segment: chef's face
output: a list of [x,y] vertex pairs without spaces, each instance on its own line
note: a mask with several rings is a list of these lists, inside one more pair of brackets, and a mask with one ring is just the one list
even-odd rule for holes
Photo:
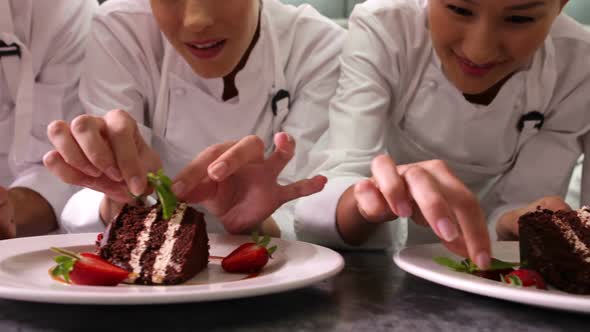
[[234,70],[248,49],[253,40],[257,28],[259,11],[259,0],[150,0],[153,14],[160,28],[171,44],[189,64],[197,75],[206,78],[217,78],[226,76]]
[[552,24],[568,0],[430,0],[428,13],[431,36],[434,48],[441,61],[445,75],[459,90],[466,94],[479,94],[486,91],[515,72],[527,66],[535,52],[542,46],[551,28]]

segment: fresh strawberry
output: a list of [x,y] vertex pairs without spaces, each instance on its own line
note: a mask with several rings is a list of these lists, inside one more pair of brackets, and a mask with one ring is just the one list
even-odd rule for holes
[[542,289],[546,290],[547,288],[546,284],[542,276],[536,271],[528,269],[518,269],[504,276],[503,281],[508,284],[516,286],[525,287],[530,287],[534,286],[538,289]]
[[84,253],[78,254],[59,248],[50,248],[54,251],[62,255],[55,258],[57,266],[52,269],[52,276],[61,276],[66,282],[80,285],[101,286],[115,286],[129,277],[129,272],[112,264],[95,254],[91,253]]
[[241,245],[222,260],[222,267],[226,272],[235,273],[252,273],[260,271],[267,263],[272,254],[276,251],[277,247],[275,246],[268,248],[267,247],[270,241],[270,236],[266,235],[260,240],[257,233],[253,233],[253,242],[247,243]]

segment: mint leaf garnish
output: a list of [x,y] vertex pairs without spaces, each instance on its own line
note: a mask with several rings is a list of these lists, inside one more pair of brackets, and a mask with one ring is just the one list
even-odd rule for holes
[[163,173],[163,170],[160,169],[157,173],[148,173],[148,182],[154,187],[157,194],[162,207],[162,214],[164,219],[167,220],[171,218],[178,204],[178,201],[176,197],[173,193],[171,188],[172,184],[172,180]]
[[[466,259],[459,262],[456,261],[447,257],[435,257],[434,261],[440,265],[448,267],[458,272],[463,272],[472,274],[476,272],[480,271],[479,267],[475,264],[469,259]],[[490,266],[486,271],[504,270],[517,267],[521,264],[518,263],[506,262],[493,258],[491,262]]]
[[508,262],[503,261],[493,258],[492,257],[490,268],[487,270],[503,270],[521,266],[521,264],[520,263]]
[[440,265],[448,267],[458,272],[467,272],[467,269],[465,265],[461,262],[456,262],[455,260],[445,257],[436,257],[435,256],[434,261]]

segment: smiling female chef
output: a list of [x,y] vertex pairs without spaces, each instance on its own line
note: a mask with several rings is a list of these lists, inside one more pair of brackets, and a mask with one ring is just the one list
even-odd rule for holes
[[56,1],[0,0],[0,239],[18,236],[29,236],[49,233],[57,226],[56,218],[73,192],[71,187],[56,179],[42,164],[42,156],[52,148],[45,134],[47,126],[52,120],[70,118],[82,112],[77,93],[80,66],[86,46],[85,39],[89,30],[92,14],[98,4],[94,1],[62,0]]
[[[173,189],[179,197],[190,202],[200,202],[231,233],[245,232],[255,227],[282,204],[297,197],[322,190],[325,180],[322,176],[279,187],[276,182],[291,183],[303,177],[298,173],[307,163],[307,151],[326,129],[328,101],[335,92],[339,71],[338,59],[345,36],[343,29],[308,6],[295,7],[282,4],[277,0],[109,0],[102,5],[95,17],[81,81],[80,96],[88,114],[75,119],[70,126],[64,122],[56,122],[47,130],[56,150],[45,157],[46,165],[65,181],[98,190],[83,190],[72,198],[62,216],[63,227],[70,232],[101,230],[104,226],[99,216],[108,221],[121,209],[121,203],[129,200],[127,189],[138,195],[146,190],[146,172],[163,166],[166,173],[175,177]],[[217,223],[208,223],[208,229],[214,232],[222,230]],[[211,184],[207,177],[216,180],[217,186]]]
[[[382,224],[399,216],[412,216],[422,223],[427,223],[444,242],[451,245],[465,237],[468,254],[481,266],[489,262],[489,242],[483,221],[475,215],[459,214],[452,206],[461,206],[464,196],[446,196],[446,201],[428,199],[440,185],[455,179],[443,175],[450,169],[472,190],[483,196],[482,204],[489,220],[497,225],[499,236],[510,236],[519,215],[541,204],[552,209],[567,207],[559,196],[565,195],[572,168],[582,151],[581,137],[590,127],[590,36],[581,26],[560,13],[567,0],[370,0],[356,6],[349,22],[350,31],[342,56],[342,75],[338,92],[331,103],[329,131],[318,146],[319,170],[331,180],[322,193],[299,200],[296,207],[296,228],[306,230],[300,235],[332,246],[363,243],[385,248],[392,239],[382,236],[398,224]],[[436,160],[425,164],[397,170],[395,165],[421,162],[426,160]],[[422,190],[426,184],[431,191]]]

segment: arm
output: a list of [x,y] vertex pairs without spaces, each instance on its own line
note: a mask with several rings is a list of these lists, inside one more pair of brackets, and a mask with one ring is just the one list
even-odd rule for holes
[[[14,217],[17,228],[16,236],[25,236],[45,234],[57,227],[57,219],[68,199],[75,189],[55,178],[42,164],[43,155],[52,149],[46,134],[46,127],[54,119],[70,119],[82,111],[77,95],[80,66],[84,54],[91,17],[97,4],[92,2],[78,1],[63,1],[56,4],[35,3],[33,7],[33,18],[43,16],[47,25],[32,29],[33,42],[32,46],[34,66],[40,67],[34,87],[33,122],[27,159],[24,163],[12,166],[17,172],[16,180],[10,185],[10,198],[16,212]],[[13,149],[23,149],[24,147],[13,147]],[[50,16],[52,20],[46,21]]]
[[[132,21],[107,12],[104,4],[92,22],[92,31],[90,35],[82,72],[79,95],[84,109],[87,114],[101,117],[106,115],[109,110],[123,109],[136,121],[141,135],[149,146],[151,139],[151,131],[146,110],[155,109],[156,91],[152,84],[158,78],[150,76],[159,74],[156,56],[161,41],[159,33],[152,33],[154,28],[148,15],[137,14]],[[86,188],[71,197],[61,217],[62,226],[70,232],[93,230],[100,230],[103,226],[103,220],[108,222],[123,204],[109,199],[97,191]],[[136,35],[136,28],[144,32],[140,36]]]
[[[327,186],[321,193],[299,200],[295,209],[296,222],[295,226],[299,238],[334,247],[348,247],[349,245],[341,236],[340,231],[354,233],[361,228],[367,228],[358,234],[364,234],[363,241],[349,241],[367,243],[369,247],[385,248],[392,245],[390,224],[351,226],[337,227],[336,216],[360,217],[354,201],[344,192],[350,193],[354,184],[370,175],[371,160],[379,154],[385,151],[386,128],[392,96],[392,82],[396,81],[397,73],[393,72],[395,67],[388,57],[391,52],[380,38],[384,32],[375,30],[379,25],[369,14],[351,16],[348,35],[341,58],[341,75],[337,92],[329,107],[329,129],[313,149],[311,165],[330,179]],[[366,242],[369,233],[377,236]],[[386,70],[392,77],[384,77]],[[339,219],[338,224],[342,221],[349,224],[345,219]],[[391,41],[390,45],[396,46],[395,42]]]
[[[537,134],[524,144],[512,169],[502,176],[483,199],[483,204],[486,209],[491,230],[495,231],[500,239],[512,239],[518,237],[518,227],[517,220],[524,213],[535,210],[539,206],[554,210],[571,208],[564,201],[573,170],[581,153],[588,148],[582,135],[590,129],[590,116],[587,111],[590,106],[586,98],[580,98],[585,90],[581,90],[571,95],[554,109],[560,110],[547,119],[545,127]],[[584,161],[584,179],[582,183],[583,199],[588,199],[587,192],[588,175],[587,170],[588,160]],[[589,89],[590,84],[586,84]]]
[[[287,114],[280,124],[280,130],[289,134],[296,142],[294,157],[279,175],[279,183],[286,184],[314,175],[309,168],[310,152],[313,146],[326,131],[328,124],[328,110],[329,102],[336,90],[340,73],[339,59],[346,34],[343,29],[327,21],[314,12],[312,17],[301,19],[300,24],[304,27],[291,30],[289,37],[281,36],[281,43],[291,45],[285,69],[285,74],[291,95],[291,105]],[[285,204],[274,213],[273,217],[281,231],[282,238],[297,239],[297,233],[294,227],[294,207],[296,200]],[[306,31],[315,31],[311,37]],[[315,54],[310,59],[309,54]]]

